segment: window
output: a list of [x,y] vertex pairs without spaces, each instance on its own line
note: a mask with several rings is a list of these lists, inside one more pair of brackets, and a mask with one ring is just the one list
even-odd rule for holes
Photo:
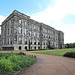
[[45,41],[43,41],[44,46],[45,45]]
[[13,20],[11,20],[11,25],[13,22]]
[[47,35],[46,33],[46,37],[47,39]]
[[22,31],[20,26],[19,29],[19,34],[23,33],[20,31]]
[[39,26],[38,28],[38,32],[40,30]]
[[12,40],[11,38],[11,43],[9,44],[12,44]]
[[8,36],[9,34],[9,28],[8,30]]
[[38,37],[39,39],[40,35],[38,32]]
[[38,39],[38,45],[40,45],[40,41]]
[[49,34],[49,38],[50,40],[50,36]]
[[27,38],[25,38],[25,44],[27,44]]
[[30,32],[29,30],[29,36],[33,35],[32,34],[31,30]]
[[34,26],[34,29],[36,29],[36,26]]
[[27,46],[25,46],[25,50],[27,50]]
[[36,32],[34,32],[34,37],[36,37]]
[[11,28],[11,35],[12,33],[12,26]]
[[21,20],[19,20],[19,24],[21,24]]
[[45,38],[45,34],[43,34],[43,38]]
[[8,45],[9,43],[9,37],[8,39]]
[[46,40],[46,44],[47,46],[47,42]]
[[32,38],[30,41],[30,44],[32,44]]
[[19,50],[21,50],[21,46],[19,46]]
[[30,25],[29,28],[32,28],[32,25]]
[[36,49],[36,47],[33,48]]
[[36,45],[36,40],[34,40],[34,45]]
[[19,44],[22,44],[22,39],[23,38],[19,37]]
[[24,25],[27,25],[27,22],[25,20]]
[[25,36],[27,33],[27,29],[25,29]]

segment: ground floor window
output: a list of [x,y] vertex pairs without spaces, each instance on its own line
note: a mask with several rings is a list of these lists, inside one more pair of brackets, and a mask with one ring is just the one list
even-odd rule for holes
[[19,46],[19,50],[21,50],[21,46]]
[[25,46],[26,51],[27,50],[27,46]]
[[36,47],[33,48],[36,49]]
[[37,48],[40,49],[40,47]]

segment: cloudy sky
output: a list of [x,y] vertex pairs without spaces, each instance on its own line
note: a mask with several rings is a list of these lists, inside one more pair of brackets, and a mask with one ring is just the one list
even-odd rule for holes
[[75,33],[74,35],[75,31],[75,0],[8,0],[4,1],[6,0],[1,0],[0,3],[0,25],[1,23],[13,10],[17,10],[21,12],[30,16],[31,16],[31,18],[37,21],[42,22],[46,24],[51,26],[52,27],[53,27],[58,30],[60,30],[64,32],[64,43],[71,43],[75,42]]

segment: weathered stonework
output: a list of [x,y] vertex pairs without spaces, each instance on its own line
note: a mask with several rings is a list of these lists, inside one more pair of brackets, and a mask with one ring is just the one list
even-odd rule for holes
[[31,19],[30,16],[28,16],[15,10],[14,10],[12,14],[11,14],[2,22],[1,29],[1,42],[2,50],[24,50],[29,49],[29,39],[31,44],[31,49],[44,49],[48,48],[49,43],[50,41],[50,46],[53,48],[59,49],[57,48],[63,48],[64,46],[64,33],[61,31],[59,31],[45,24],[37,22],[37,21]]

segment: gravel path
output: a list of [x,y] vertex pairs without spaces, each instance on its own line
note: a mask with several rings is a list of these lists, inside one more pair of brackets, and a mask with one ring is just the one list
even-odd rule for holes
[[75,58],[71,58],[59,56],[47,55],[43,54],[39,54],[28,52],[26,52],[27,54],[32,55],[32,54],[37,56],[37,60],[36,63],[29,67],[30,68],[25,69],[18,74],[19,75],[75,75]]
[[[29,67],[25,69],[24,69],[18,74],[16,75],[75,75],[75,58],[71,58],[59,56],[50,55],[40,54],[33,53],[26,51],[27,52],[23,51],[24,52],[29,55],[36,55],[37,56],[37,60],[36,63],[35,63]],[[16,50],[15,52],[17,52]]]

